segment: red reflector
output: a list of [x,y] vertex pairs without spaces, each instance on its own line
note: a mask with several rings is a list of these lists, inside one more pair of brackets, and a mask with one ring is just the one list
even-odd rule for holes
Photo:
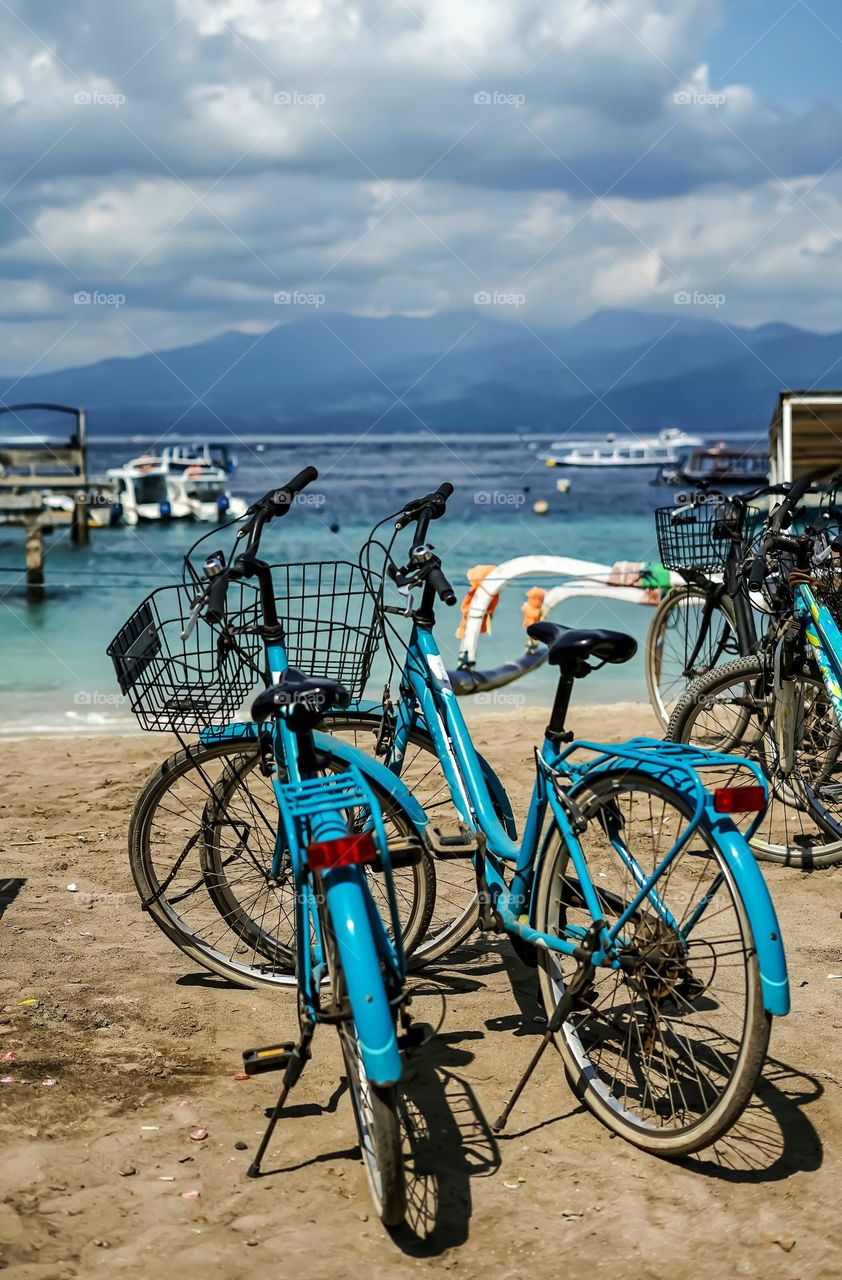
[[371,832],[364,832],[328,841],[311,843],[307,848],[307,863],[311,870],[322,870],[351,865],[374,862],[376,858],[376,850]]
[[763,786],[756,786],[733,787],[718,789],[714,792],[714,808],[716,812],[728,814],[735,813],[760,812],[765,808],[766,798]]

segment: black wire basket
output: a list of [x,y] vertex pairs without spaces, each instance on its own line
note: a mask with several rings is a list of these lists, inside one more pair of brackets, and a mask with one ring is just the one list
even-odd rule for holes
[[337,561],[272,565],[278,616],[283,627],[289,665],[308,675],[336,680],[346,687],[355,701],[362,695],[382,636],[382,627],[375,599],[383,583],[380,575],[349,562]]
[[249,694],[264,685],[263,643],[258,629],[261,621],[259,596],[252,582],[236,582],[229,587],[225,616],[217,625],[198,617],[185,637],[197,590],[184,584],[158,588],[139,605],[108,646],[121,692],[129,698],[130,706],[143,729],[194,732],[233,720]]
[[738,538],[747,546],[762,519],[762,514],[757,508],[721,499],[709,499],[697,505],[689,504],[657,509],[655,513],[657,537],[661,561],[666,568],[677,571],[692,570],[703,572],[714,572],[723,570],[734,538]]

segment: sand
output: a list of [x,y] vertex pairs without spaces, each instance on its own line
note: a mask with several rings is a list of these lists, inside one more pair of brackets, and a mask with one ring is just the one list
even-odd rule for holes
[[[659,1162],[614,1138],[571,1096],[555,1053],[548,1053],[503,1136],[495,1140],[489,1128],[540,1034],[534,978],[502,939],[477,939],[448,964],[414,980],[418,1016],[435,1023],[446,998],[442,1032],[418,1057],[407,1085],[417,1138],[410,1169],[411,1222],[391,1237],[372,1216],[335,1034],[325,1027],[317,1035],[314,1055],[257,1183],[244,1176],[278,1077],[236,1081],[242,1048],[295,1034],[295,1000],[286,992],[240,990],[198,970],[141,913],[126,861],[125,832],[134,796],[171,744],[160,735],[23,741],[0,746],[0,912],[0,1051],[17,1055],[0,1066],[15,1082],[0,1085],[0,1266],[9,1277],[208,1276],[374,1277],[449,1272],[469,1278],[593,1272],[621,1277],[827,1277],[839,1275],[839,1189],[842,1124],[842,990],[839,936],[842,871],[767,870],[788,946],[794,1012],[776,1023],[762,1089],[728,1142],[681,1165]],[[532,710],[476,718],[477,741],[513,783],[514,798],[522,805],[530,777],[530,747],[545,717]],[[653,728],[643,709],[625,706],[577,713],[573,721],[579,733],[618,737]],[[205,1141],[190,1139],[196,1126],[209,1130]]]

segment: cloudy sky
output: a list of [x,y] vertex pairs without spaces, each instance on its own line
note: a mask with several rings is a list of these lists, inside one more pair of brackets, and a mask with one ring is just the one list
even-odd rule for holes
[[786,319],[823,330],[842,329],[842,116],[839,103],[842,8],[833,0],[350,0],[0,0],[0,93],[2,168],[0,187],[0,371],[18,374],[181,345],[233,328],[255,333],[315,309],[382,315],[488,308],[543,324],[570,323],[603,306],[670,312],[677,292],[701,310],[711,297],[725,298],[731,324]]

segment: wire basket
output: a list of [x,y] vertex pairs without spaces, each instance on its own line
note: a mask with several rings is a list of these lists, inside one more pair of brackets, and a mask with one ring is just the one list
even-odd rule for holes
[[336,680],[346,687],[355,701],[362,695],[382,636],[382,627],[375,599],[382,582],[381,576],[350,562],[338,561],[272,565],[277,612],[285,634],[285,642],[289,665],[308,675]]
[[698,505],[685,505],[657,509],[655,513],[658,544],[661,561],[666,568],[677,571],[694,570],[705,572],[719,571],[723,569],[734,539],[746,540],[752,536],[763,516],[757,508],[721,499],[712,499]]
[[251,581],[230,584],[225,616],[218,625],[199,618],[187,638],[181,637],[192,611],[195,589],[182,584],[160,588],[150,594],[136,609],[108,646],[121,692],[128,696],[132,710],[143,729],[194,732],[232,720],[249,694],[263,683],[263,645],[258,629],[261,621],[259,595]]

